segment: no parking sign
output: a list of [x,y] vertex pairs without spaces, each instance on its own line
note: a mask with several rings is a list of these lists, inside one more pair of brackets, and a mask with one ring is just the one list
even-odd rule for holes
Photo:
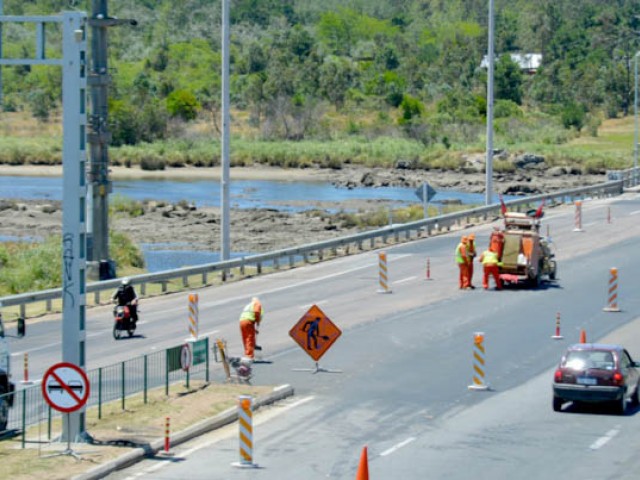
[[54,365],[47,370],[43,377],[41,386],[44,399],[53,409],[65,413],[71,413],[83,407],[86,403],[88,399],[90,391],[90,384],[85,372],[79,367],[70,363],[63,362]]

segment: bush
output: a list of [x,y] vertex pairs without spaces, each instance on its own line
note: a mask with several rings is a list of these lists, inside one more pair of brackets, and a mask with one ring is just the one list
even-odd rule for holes
[[175,90],[168,95],[166,100],[167,110],[171,116],[180,118],[186,121],[194,120],[197,116],[198,112],[202,107],[192,92],[185,90]]
[[563,126],[567,129],[573,127],[579,132],[584,127],[585,123],[586,115],[585,110],[583,106],[572,102],[563,109],[561,114],[561,118]]

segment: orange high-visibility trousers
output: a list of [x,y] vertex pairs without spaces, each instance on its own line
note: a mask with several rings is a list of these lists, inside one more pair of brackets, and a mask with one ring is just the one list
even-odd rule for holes
[[489,264],[485,264],[483,270],[483,285],[484,289],[489,289],[489,276],[492,276],[496,284],[496,289],[498,290],[502,289],[502,283],[499,274],[499,270],[498,265],[494,264],[493,265]]
[[254,359],[254,354],[256,342],[256,333],[255,322],[248,320],[240,320],[240,327],[244,349],[244,355],[249,358]]
[[458,264],[459,270],[459,288],[464,289],[462,288],[466,288],[470,286],[469,279],[469,264],[467,263],[460,263]]

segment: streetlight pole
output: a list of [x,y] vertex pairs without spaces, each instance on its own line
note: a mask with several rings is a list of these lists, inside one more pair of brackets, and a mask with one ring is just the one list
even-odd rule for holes
[[230,234],[229,229],[230,225],[229,186],[230,148],[230,114],[229,110],[230,98],[229,73],[230,63],[230,51],[229,47],[230,39],[230,4],[229,0],[222,0],[222,96],[221,100],[222,110],[222,130],[221,153],[221,165],[222,169],[221,182],[221,242],[220,261],[228,260],[230,256]]
[[486,150],[486,167],[485,190],[485,204],[489,205],[493,203],[492,197],[493,189],[492,183],[493,169],[492,161],[493,159],[493,130],[494,78],[494,0],[489,0],[489,12],[488,53],[488,69],[487,73],[488,77],[487,88],[487,121]]
[[635,125],[634,144],[634,179],[636,175],[636,170],[638,167],[638,143],[639,139],[638,137],[639,133],[638,128],[638,55],[640,55],[640,50],[634,56],[634,121]]

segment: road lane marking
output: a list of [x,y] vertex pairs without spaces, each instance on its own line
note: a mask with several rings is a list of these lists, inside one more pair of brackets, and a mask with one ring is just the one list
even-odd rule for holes
[[597,439],[589,448],[592,450],[598,450],[606,444],[618,434],[620,430],[619,431],[619,426],[609,431],[603,436]]
[[635,210],[637,211],[633,211],[629,213],[629,215],[633,215],[640,214],[640,210]]
[[[325,304],[329,302],[329,299],[326,299],[322,300],[314,302],[314,305],[320,305]],[[305,310],[307,310],[312,307],[311,306],[307,304],[308,305],[299,306],[300,309]]]
[[416,440],[416,438],[414,437],[409,437],[409,438],[380,453],[380,456],[387,456],[401,448]]
[[411,276],[406,278],[392,282],[393,285],[395,285],[406,282],[411,281],[417,278],[416,276]]

